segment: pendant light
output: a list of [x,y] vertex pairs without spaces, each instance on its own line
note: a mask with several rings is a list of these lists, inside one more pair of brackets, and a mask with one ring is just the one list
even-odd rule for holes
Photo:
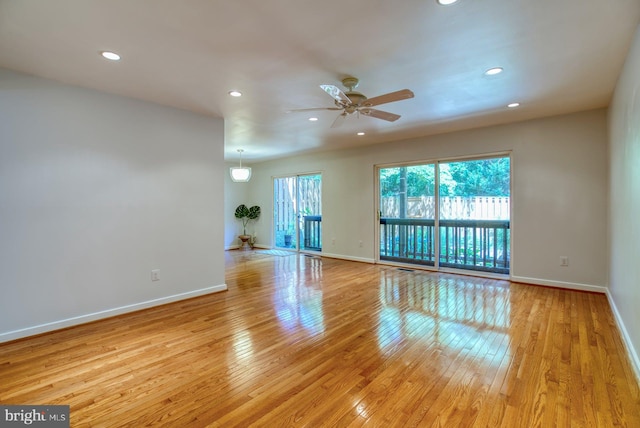
[[230,167],[230,173],[231,179],[235,182],[248,182],[251,177],[251,167],[242,167],[242,157],[243,149],[236,150],[240,153],[240,162],[239,167]]

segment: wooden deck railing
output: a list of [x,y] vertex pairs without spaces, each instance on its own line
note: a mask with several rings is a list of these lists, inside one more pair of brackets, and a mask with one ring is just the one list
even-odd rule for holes
[[[510,261],[510,220],[439,220],[440,246],[439,265],[443,267],[478,270],[499,273],[509,273]],[[414,219],[380,218],[380,259],[386,260],[435,266],[435,259],[434,241],[435,221],[431,219]]]
[[322,217],[318,215],[304,215],[303,218],[303,241],[302,239],[303,245],[302,249],[318,251],[321,251],[322,247],[321,236],[321,221]]
[[404,262],[433,266],[435,263],[435,255],[433,242],[435,238],[434,231],[435,222],[431,219],[410,219],[388,218],[380,218],[380,257],[384,260]]

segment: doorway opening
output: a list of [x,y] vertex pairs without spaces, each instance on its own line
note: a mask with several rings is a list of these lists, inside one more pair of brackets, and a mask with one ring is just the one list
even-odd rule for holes
[[292,176],[274,178],[274,240],[276,248],[293,250],[322,251],[322,211],[321,202],[322,180],[321,174],[305,174]]

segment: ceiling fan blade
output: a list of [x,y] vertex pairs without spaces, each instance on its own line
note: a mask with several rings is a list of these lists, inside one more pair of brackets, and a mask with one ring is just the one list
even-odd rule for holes
[[319,85],[322,89],[339,103],[344,106],[351,104],[351,100],[337,87],[333,85]]
[[298,112],[312,111],[329,110],[337,111],[338,110],[343,110],[342,108],[334,107],[322,107],[318,108],[312,108],[296,109],[288,110],[284,111],[287,113]]
[[336,128],[341,126],[344,122],[347,115],[347,114],[348,113],[344,112],[338,116],[334,121],[331,126],[331,128]]
[[369,107],[383,104],[403,100],[413,98],[414,94],[411,90],[407,89],[403,89],[398,91],[389,93],[368,99],[361,105],[365,107]]
[[400,118],[402,116],[392,113],[375,109],[366,108],[358,110],[364,115],[384,120],[388,121],[393,122]]

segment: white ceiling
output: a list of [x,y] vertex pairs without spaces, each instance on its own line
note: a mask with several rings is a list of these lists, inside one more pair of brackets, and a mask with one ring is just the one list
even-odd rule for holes
[[[297,153],[383,142],[607,106],[640,17],[640,0],[461,0],[450,6],[440,6],[433,0],[59,0],[0,0],[0,66],[72,84],[159,103],[225,119],[225,159],[237,160],[239,148],[246,150],[242,158],[253,162]],[[334,106],[331,98],[319,88],[320,83],[341,86],[341,78],[351,75],[361,79],[357,90],[370,97],[406,88],[413,90],[415,98],[376,107],[403,116],[393,123],[369,117],[351,117],[338,129],[329,128],[339,111],[315,111],[319,121],[309,122],[310,113],[286,113],[291,109]],[[112,50],[123,56],[120,62],[109,62],[98,55],[103,50]],[[501,65],[505,71],[498,76],[484,76],[485,69]],[[241,98],[228,97],[231,88],[244,92]],[[506,109],[509,102],[521,102],[520,108]],[[355,135],[357,131],[367,132],[362,138]]]

